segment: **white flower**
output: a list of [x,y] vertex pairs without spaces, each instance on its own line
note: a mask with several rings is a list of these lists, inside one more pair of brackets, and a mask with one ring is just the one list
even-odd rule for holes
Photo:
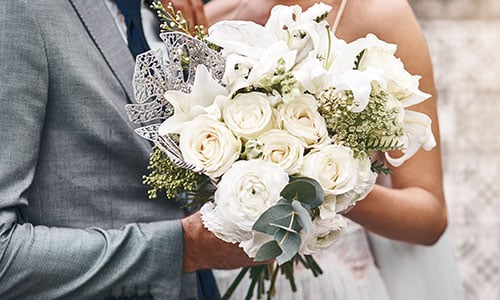
[[222,55],[225,56],[234,53],[242,55],[257,61],[261,59],[263,54],[269,46],[278,41],[275,35],[264,27],[253,22],[232,20],[233,21],[220,21],[211,26],[208,30],[207,40],[223,48],[222,51]]
[[350,90],[353,94],[355,102],[350,109],[351,111],[356,112],[360,112],[364,110],[368,104],[372,87],[371,84],[371,79],[364,73],[357,70],[348,70],[339,76],[332,78],[331,85],[335,87],[338,91]]
[[231,54],[226,57],[226,61],[225,70],[223,77],[223,81],[226,86],[231,94],[235,93],[236,91],[249,85],[247,79],[253,66],[256,62],[254,60],[238,54]]
[[246,161],[242,160],[234,163],[230,169],[223,175],[218,185],[214,196],[215,204],[205,204],[201,211],[205,227],[211,231],[217,236],[227,242],[240,242],[252,239],[252,227],[259,217],[270,207],[276,204],[280,198],[280,192],[288,184],[288,176],[278,165],[268,162],[260,160],[252,160]]
[[335,212],[340,212],[345,210],[359,201],[365,198],[368,193],[372,190],[375,183],[378,175],[371,170],[371,163],[368,157],[362,159],[356,159],[357,167],[357,174],[358,172],[357,180],[353,188],[345,193],[336,196],[335,207]]
[[407,107],[421,102],[430,97],[430,95],[419,90],[419,82],[420,76],[411,75],[405,68],[401,60],[394,55],[396,49],[396,45],[383,42],[379,40],[376,36],[369,34],[365,39],[375,44],[366,49],[359,63],[358,69],[362,71],[372,72],[385,80],[387,90],[398,99],[404,102],[404,106]]
[[347,147],[339,145],[329,145],[322,148],[317,151],[313,151],[305,156],[303,166],[300,174],[317,180],[325,191],[325,198],[323,203],[320,207],[320,213],[322,218],[326,218],[331,217],[336,214],[336,196],[349,192],[355,187],[358,179],[358,166],[357,162],[353,157],[353,153],[351,149]]
[[255,92],[248,93],[238,94],[234,99],[227,101],[223,107],[223,116],[226,126],[232,130],[235,135],[242,137],[246,140],[251,139],[255,139],[263,133],[270,130],[274,127],[274,117],[273,110],[266,94]]
[[280,109],[280,117],[281,127],[293,135],[305,142],[308,147],[317,147],[329,143],[330,141],[325,121],[317,110],[317,106],[316,99],[310,95],[302,95],[302,96],[284,104]]
[[216,118],[220,118],[220,103],[224,102],[228,93],[226,89],[219,84],[213,79],[208,70],[203,64],[197,66],[195,79],[192,88],[192,92],[188,94],[178,91],[171,90],[166,92],[165,95],[174,108],[174,114],[162,123],[159,129],[159,134],[163,136],[172,133],[179,133],[183,125],[192,120],[196,117],[202,114],[208,114],[212,115]]
[[385,153],[385,157],[390,164],[397,167],[404,163],[408,159],[414,155],[419,149],[421,147],[425,150],[429,151],[436,146],[436,141],[432,132],[431,124],[432,120],[426,115],[422,113],[413,111],[405,110],[404,125],[405,128],[403,137],[401,143],[403,145],[402,156],[395,158],[391,157],[389,153]]
[[232,164],[240,156],[241,143],[224,124],[205,115],[200,115],[183,127],[180,135],[179,144],[181,152],[185,161],[203,169],[203,172],[210,177],[215,178],[220,176],[227,171]]
[[340,236],[344,232],[347,227],[347,223],[344,218],[340,215],[336,215],[329,218],[324,219],[320,217],[316,218],[313,223],[314,226],[312,232],[309,233],[302,231],[301,232],[302,241],[299,253],[305,255],[311,255],[317,253],[330,247]]
[[296,66],[293,71],[293,75],[300,85],[304,91],[307,91],[313,94],[317,94],[324,90],[328,86],[327,84],[332,80],[330,75],[323,66],[322,62],[315,57],[311,57],[306,59]]
[[300,169],[303,163],[304,145],[302,141],[285,131],[276,129],[267,132],[259,137],[258,140],[262,145],[261,151],[262,155],[262,159],[279,165],[287,174],[292,175],[296,174]]
[[264,27],[274,33],[278,39],[286,42],[291,50],[297,50],[298,54],[298,62],[302,61],[311,52],[318,53],[318,49],[327,49],[327,45],[329,40],[326,36],[328,29],[326,21],[318,22],[316,21],[320,16],[325,15],[331,10],[331,6],[326,5],[322,3],[318,3],[303,12],[299,5],[287,6],[277,5],[272,9],[270,17]]

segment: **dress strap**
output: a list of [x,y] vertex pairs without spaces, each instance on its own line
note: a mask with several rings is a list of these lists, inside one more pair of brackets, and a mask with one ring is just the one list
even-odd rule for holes
[[339,7],[338,11],[331,29],[334,34],[335,34],[338,26],[342,17],[347,1],[348,0],[342,0],[342,1]]

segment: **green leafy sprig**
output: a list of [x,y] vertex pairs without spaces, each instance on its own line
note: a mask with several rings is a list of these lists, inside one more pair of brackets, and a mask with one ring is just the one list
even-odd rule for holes
[[[161,32],[172,32],[179,31],[191,36],[190,25],[189,21],[184,18],[181,11],[174,9],[173,5],[169,2],[166,9],[163,5],[160,0],[154,0],[152,4],[151,3],[151,8],[156,11],[161,23],[160,28]],[[205,30],[203,25],[194,25],[194,37],[199,39],[204,40],[206,36]]]
[[204,189],[209,183],[209,179],[205,175],[186,169],[179,167],[172,163],[166,154],[155,145],[152,150],[148,167],[149,174],[143,176],[143,183],[152,187],[148,192],[149,199],[156,199],[159,192],[164,191],[165,195],[167,199],[186,200],[194,200],[190,204],[199,204],[200,201],[205,201],[213,193]]
[[334,89],[327,90],[322,93],[319,98],[319,112],[324,117],[327,124],[327,128],[335,143],[344,145],[352,149],[355,157],[366,157],[373,151],[384,151],[399,150],[403,147],[399,144],[399,139],[403,136],[404,130],[402,121],[398,119],[399,108],[388,105],[388,97],[393,97],[375,85],[372,85],[372,90],[368,104],[364,110],[360,112],[355,112],[351,111],[351,107],[356,104],[354,97],[351,91],[338,91]]
[[380,162],[377,160],[376,160],[371,163],[371,170],[379,174],[390,175],[392,172],[390,168],[386,166],[384,162]]

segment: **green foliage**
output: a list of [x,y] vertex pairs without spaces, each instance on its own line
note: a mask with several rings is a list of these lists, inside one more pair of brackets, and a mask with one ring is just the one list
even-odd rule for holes
[[280,195],[286,199],[291,200],[296,200],[303,203],[303,204],[307,204],[310,208],[318,207],[323,201],[324,197],[324,193],[323,189],[319,183],[315,180],[311,178],[307,177],[296,177],[291,179],[291,181],[282,191]]
[[377,173],[380,174],[390,175],[392,173],[391,169],[387,167],[384,163],[385,162],[380,162],[380,163],[376,160],[371,163],[371,169],[372,171]]
[[353,69],[357,70],[359,67],[359,65],[364,54],[366,50],[361,51],[356,57],[355,64],[355,65]]
[[172,3],[169,3],[166,9],[163,5],[160,0],[156,0],[151,4],[151,8],[156,11],[161,23],[160,28],[162,32],[172,32],[177,31],[185,33],[191,36],[191,33],[189,29],[190,25],[188,21],[184,18],[181,11],[176,11],[173,7]]
[[292,178],[281,192],[282,197],[278,203],[264,212],[255,223],[252,229],[273,236],[273,240],[265,244],[257,251],[256,261],[264,261],[276,258],[278,265],[283,265],[297,255],[301,243],[300,230],[311,231],[313,227],[311,217],[312,213],[312,209],[317,207],[323,202],[324,192],[320,185],[316,180],[305,177]]
[[[297,264],[301,264],[305,268],[311,270],[314,277],[321,275],[323,271],[311,255],[295,255],[294,258],[280,265],[276,263],[269,263],[271,264],[242,268],[241,270],[221,299],[226,300],[230,299],[235,290],[245,275],[249,273],[250,281],[250,285],[245,299],[250,299],[255,295],[257,299],[262,299],[262,295],[267,294],[267,299],[272,299],[276,290],[277,277],[280,273],[284,275],[289,282],[293,291],[297,291],[294,274],[294,269]],[[269,284],[265,283],[269,280]]]
[[219,50],[217,46],[213,44],[208,42],[206,39],[207,34],[203,25],[195,25],[193,34],[190,31],[190,26],[189,21],[184,18],[181,11],[176,11],[170,2],[166,8],[163,6],[160,0],[154,0],[152,4],[151,3],[151,8],[156,11],[158,16],[160,20],[160,32],[174,32],[178,31],[194,37],[200,40],[205,42],[210,47],[215,50]]
[[344,145],[353,149],[355,157],[366,157],[373,151],[387,151],[401,149],[399,141],[403,135],[404,131],[403,121],[399,117],[402,107],[397,106],[398,100],[383,90],[375,84],[372,84],[372,90],[368,104],[364,110],[360,112],[355,112],[351,111],[351,107],[356,104],[354,97],[351,91],[339,91],[332,89],[323,92],[319,98],[319,112],[325,119],[329,133],[335,143]]
[[156,199],[159,192],[164,191],[167,199],[179,199],[180,193],[185,193],[195,199],[197,194],[201,198],[206,199],[202,187],[206,186],[209,182],[209,180],[206,176],[177,166],[173,164],[165,153],[155,146],[152,150],[149,163],[148,170],[150,170],[149,174],[143,176],[143,183],[150,186],[151,188],[148,192],[148,197],[151,199]]
[[269,242],[268,242],[261,246],[261,247],[256,254],[255,259],[255,261],[266,261],[271,260],[278,256],[282,254],[282,252],[281,248],[278,243],[274,240],[273,240]]

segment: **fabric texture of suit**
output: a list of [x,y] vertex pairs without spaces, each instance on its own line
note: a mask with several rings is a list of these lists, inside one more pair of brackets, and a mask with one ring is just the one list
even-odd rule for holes
[[178,219],[184,215],[172,201],[147,199],[147,187],[143,186],[141,176],[146,173],[150,145],[134,133],[125,111],[125,105],[133,99],[132,80],[134,61],[103,1],[71,0],[4,0],[0,6],[0,257],[0,299],[103,299],[110,295],[148,291],[157,299],[187,299],[197,297],[194,274],[182,275],[182,228]]

